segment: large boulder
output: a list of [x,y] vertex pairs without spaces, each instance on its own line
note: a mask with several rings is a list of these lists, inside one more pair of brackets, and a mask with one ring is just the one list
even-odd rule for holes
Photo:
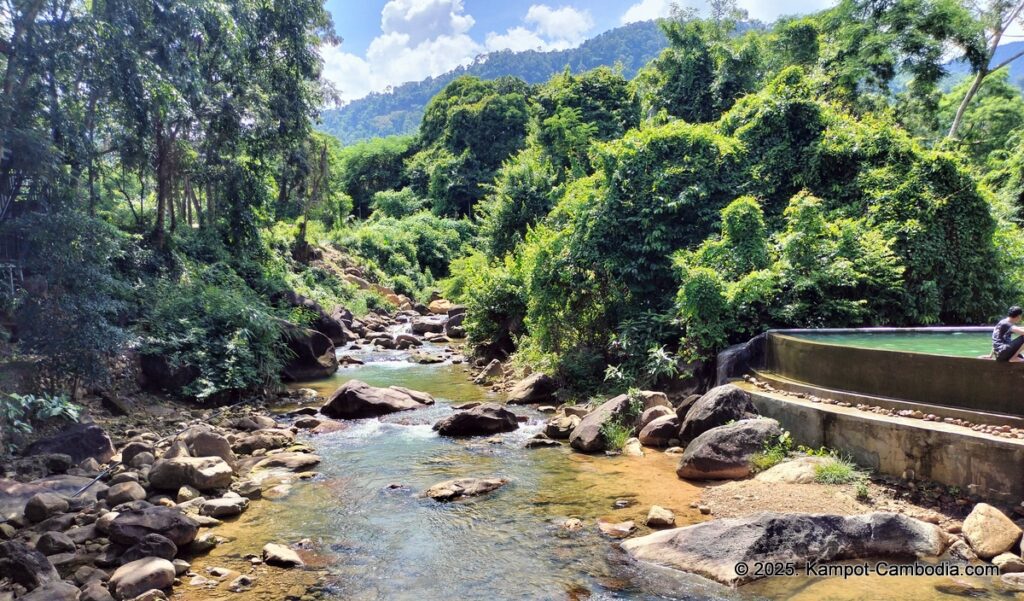
[[[299,308],[312,318],[309,324],[310,329],[322,334],[332,341],[334,345],[342,345],[347,343],[350,338],[344,319],[346,315],[345,308],[337,307],[329,314],[315,301],[293,291],[289,291],[272,296],[272,301],[294,308]],[[346,313],[350,324],[352,319],[351,313]]]
[[804,456],[780,463],[756,475],[755,480],[768,483],[807,484],[815,482],[819,467],[833,461],[832,457]]
[[508,480],[503,478],[462,478],[450,480],[433,485],[424,492],[424,496],[428,497],[437,501],[451,501],[459,498],[483,495],[491,492],[507,484]]
[[640,443],[646,446],[657,447],[666,447],[670,445],[670,442],[677,438],[679,429],[679,421],[673,412],[656,418],[642,427],[638,436]]
[[168,538],[160,534],[154,533],[150,533],[145,536],[137,543],[126,549],[119,559],[123,563],[127,563],[148,557],[156,557],[170,560],[174,559],[178,552],[177,546]]
[[146,536],[153,533],[162,535],[179,547],[186,545],[195,539],[199,524],[176,509],[160,506],[149,507],[121,512],[110,522],[107,529],[110,540],[122,545],[131,546],[142,542]]
[[516,430],[518,426],[517,416],[500,405],[493,403],[486,403],[468,410],[457,412],[435,423],[433,429],[443,436],[466,436],[487,435]]
[[447,321],[447,317],[421,317],[414,319],[411,323],[411,330],[413,334],[420,335],[431,333],[443,333],[445,325]]
[[290,429],[272,428],[268,428],[254,431],[237,439],[231,447],[234,451],[244,454],[251,454],[261,449],[267,451],[285,447],[291,445],[294,441],[295,434]]
[[[625,541],[620,545],[632,558],[696,574],[729,585],[743,584],[761,577],[753,568],[758,563],[784,563],[802,567],[808,564],[867,559],[936,557],[944,551],[945,539],[939,527],[899,514],[877,512],[869,514],[850,516],[764,513],[733,519],[719,519],[685,527],[662,531]],[[750,567],[737,573],[736,566],[743,563]]]
[[151,486],[157,489],[175,491],[186,485],[202,491],[225,488],[231,485],[233,473],[231,466],[220,457],[176,457],[171,459],[161,459],[154,463],[149,474],[149,481]]
[[551,376],[538,372],[529,376],[515,384],[508,394],[507,404],[531,404],[548,403],[554,401],[554,395],[557,389],[557,383]]
[[[646,407],[648,397],[641,397],[638,401],[642,406],[635,406],[628,395],[622,394],[607,401],[585,416],[569,436],[570,445],[577,450],[585,452],[598,452],[606,449],[607,443],[601,432],[607,423],[614,421],[635,430],[638,424],[640,416]],[[662,402],[660,398],[650,397],[651,407],[655,403]]]
[[777,421],[770,419],[745,419],[732,424],[717,427],[703,433],[690,443],[681,457],[677,472],[679,478],[704,480],[744,478],[752,474],[751,461],[753,456],[764,448],[766,442],[781,436],[782,431]]
[[55,568],[47,558],[40,552],[18,541],[7,541],[0,544],[0,574],[8,576],[15,582],[30,590],[61,580],[60,576]]
[[464,338],[466,334],[464,323],[466,316],[465,311],[454,315],[449,314],[449,319],[445,322],[444,333],[450,338]]
[[757,412],[748,394],[731,383],[711,389],[691,406],[683,420],[680,428],[679,437],[683,445],[687,445],[703,433],[713,428],[732,422],[756,416]]
[[376,417],[394,412],[417,409],[434,403],[433,398],[423,393],[410,394],[411,391],[395,387],[381,388],[373,387],[359,380],[350,380],[335,391],[321,408],[320,412],[329,417],[344,419],[355,419]]
[[656,419],[666,416],[671,416],[675,417],[675,412],[670,406],[664,405],[657,405],[644,410],[639,421],[638,427],[642,429]]
[[221,434],[212,430],[209,426],[193,426],[184,432],[182,436],[190,455],[194,457],[209,457],[214,456],[219,457],[230,465],[234,465],[237,459],[227,438]]
[[92,458],[101,463],[105,463],[113,457],[115,450],[109,436],[100,426],[93,424],[74,424],[55,435],[38,440],[27,447],[23,454],[27,456],[54,453],[60,453],[69,455],[74,463],[80,463],[88,458]]
[[282,374],[285,379],[293,381],[303,381],[330,377],[338,370],[339,364],[336,356],[334,343],[324,334],[308,328],[303,328],[291,323],[282,321],[283,325],[283,338],[291,352],[291,358],[283,369]]
[[990,559],[1014,548],[1022,535],[1022,529],[999,510],[987,503],[977,503],[963,523],[962,530],[965,538],[977,555],[983,559]]
[[133,599],[151,590],[161,590],[170,588],[173,584],[176,574],[173,564],[164,558],[149,557],[127,563],[117,569],[110,577],[110,585],[118,599]]
[[66,512],[69,508],[69,502],[63,495],[47,492],[41,492],[31,497],[24,506],[24,514],[27,519],[34,523],[41,522],[56,515]]

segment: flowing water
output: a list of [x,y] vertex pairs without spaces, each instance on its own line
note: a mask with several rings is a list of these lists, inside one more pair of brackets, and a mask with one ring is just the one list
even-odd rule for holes
[[[563,448],[523,449],[524,441],[540,430],[544,416],[524,407],[515,410],[531,418],[518,430],[492,442],[482,439],[454,440],[436,436],[430,425],[452,412],[451,403],[501,399],[468,381],[464,368],[448,363],[427,366],[411,364],[403,352],[360,352],[367,365],[341,369],[333,379],[305,385],[326,394],[353,377],[377,386],[397,384],[431,393],[438,399],[435,407],[353,422],[344,430],[308,439],[323,459],[314,482],[295,482],[281,499],[257,501],[242,517],[213,531],[233,539],[194,563],[197,572],[214,565],[256,574],[256,588],[240,596],[220,588],[179,587],[174,599],[280,600],[315,583],[325,600],[407,600],[746,599],[878,599],[893,591],[894,580],[774,579],[733,591],[692,575],[630,562],[611,540],[598,533],[596,519],[635,520],[643,533],[643,519],[652,503],[674,509],[680,526],[705,520],[690,504],[699,497],[700,487],[674,477],[676,458],[650,449],[643,458],[587,456]],[[417,494],[438,481],[465,476],[501,476],[511,483],[488,496],[442,505]],[[311,569],[286,571],[264,568],[254,573],[245,555],[258,555],[264,542],[299,543]],[[935,579],[900,579],[900,599],[952,598],[935,592]],[[559,523],[571,517],[582,519],[585,527],[569,533]],[[614,509],[616,500],[633,502],[628,508]]]
[[793,334],[793,336],[817,342],[854,347],[976,358],[990,354],[992,347],[990,332],[939,332],[933,333],[913,332],[903,333],[875,333]]

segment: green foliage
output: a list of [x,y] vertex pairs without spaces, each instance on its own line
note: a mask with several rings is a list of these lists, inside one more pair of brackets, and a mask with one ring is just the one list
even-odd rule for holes
[[484,81],[469,76],[456,79],[431,100],[426,109],[417,142],[418,152],[407,162],[407,172],[414,190],[429,197],[434,212],[440,215],[471,215],[473,206],[485,195],[485,188],[505,160],[523,147],[527,133],[529,88],[523,81],[512,78]]
[[866,502],[870,500],[870,491],[867,484],[864,480],[858,480],[855,485],[855,489],[856,499],[862,502]]
[[4,450],[14,452],[12,437],[30,434],[37,425],[56,419],[73,422],[78,420],[81,408],[73,403],[65,395],[40,395],[9,393],[1,393],[0,398],[0,432],[3,436],[0,439],[9,441],[10,448]]
[[341,191],[352,199],[354,215],[365,219],[370,213],[375,193],[402,188],[406,184],[404,168],[405,160],[411,155],[413,138],[394,136],[385,138],[379,138],[346,147],[338,153],[339,170],[338,179]]
[[815,482],[822,484],[835,485],[847,484],[860,481],[865,477],[854,462],[848,458],[835,456],[821,464],[815,467]]
[[401,190],[387,190],[374,193],[370,209],[377,215],[399,219],[409,216],[421,210],[425,204],[425,200],[419,197],[408,187]]
[[442,283],[447,297],[467,306],[467,316],[464,323],[469,340],[472,344],[492,349],[512,350],[515,339],[523,333],[527,299],[519,267],[510,257],[492,262],[481,252],[475,252],[451,262],[451,276]]
[[785,430],[777,439],[766,441],[762,450],[751,458],[751,463],[754,471],[759,472],[765,471],[786,460],[792,451],[793,443],[790,433]]
[[538,152],[529,148],[508,161],[497,174],[494,184],[489,195],[477,208],[481,217],[480,234],[483,246],[491,257],[500,257],[510,252],[523,241],[528,228],[547,215],[553,206],[553,197],[557,190],[555,186],[555,175],[547,165],[542,162]]
[[616,418],[605,422],[600,429],[600,434],[605,442],[607,449],[615,451],[621,450],[625,444],[633,435],[633,428],[620,422]]
[[177,280],[163,280],[154,285],[149,300],[151,311],[141,322],[146,335],[141,352],[164,357],[173,368],[187,366],[195,370],[196,379],[175,393],[203,400],[228,395],[257,392],[275,384],[288,352],[282,341],[282,323],[267,304],[232,271],[221,263],[206,267],[189,265]]
[[102,382],[107,376],[107,362],[130,338],[119,320],[131,292],[116,268],[127,261],[127,238],[107,223],[70,211],[53,214],[29,214],[8,225],[7,234],[22,240],[30,240],[33,248],[24,265],[25,271],[35,275],[42,289],[20,295],[15,313],[23,353],[39,356],[42,371],[57,381],[67,383],[73,392],[77,384]]
[[508,50],[489,53],[485,58],[432,78],[400,85],[388,92],[374,93],[339,108],[324,111],[322,129],[348,144],[371,138],[415,133],[428,102],[450,82],[464,75],[470,75],[486,80],[507,76],[517,77],[531,84],[541,84],[563,71],[568,64],[575,74],[610,65],[621,65],[624,77],[632,77],[638,69],[659,53],[668,44],[664,35],[655,21],[642,21],[616,28],[589,39],[575,48],[545,52],[534,50],[515,52]]
[[[980,167],[984,167],[988,158],[993,152],[1008,149],[1008,143],[1024,122],[1024,95],[1019,87],[1009,82],[1009,69],[1003,68],[987,77],[965,113],[958,134],[959,144],[970,159]],[[967,77],[940,98],[938,105],[938,135],[947,131],[963,98],[972,82]]]
[[458,255],[473,233],[473,226],[468,221],[439,217],[427,211],[421,211],[400,219],[376,214],[371,220],[330,233],[336,244],[364,260],[370,268],[380,275],[383,283],[393,288],[396,292],[415,298],[423,297],[426,290],[434,285],[435,280],[448,276],[450,257]]

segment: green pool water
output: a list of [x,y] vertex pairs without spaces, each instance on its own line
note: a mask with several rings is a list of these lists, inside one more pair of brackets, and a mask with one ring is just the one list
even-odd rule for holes
[[889,350],[973,358],[991,353],[991,334],[987,332],[939,332],[935,333],[913,332],[904,333],[871,333],[795,334],[794,337],[825,343],[854,347]]

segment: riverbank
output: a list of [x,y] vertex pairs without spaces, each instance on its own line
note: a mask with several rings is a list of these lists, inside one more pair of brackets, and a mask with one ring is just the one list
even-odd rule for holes
[[[216,599],[257,600],[495,598],[552,599],[617,598],[654,600],[678,598],[679,590],[694,598],[862,598],[861,589],[836,578],[765,579],[732,591],[701,577],[633,561],[618,547],[622,537],[638,538],[666,527],[646,523],[653,506],[670,512],[676,528],[768,511],[856,515],[879,510],[912,516],[953,535],[962,529],[962,520],[973,504],[921,483],[879,480],[868,482],[866,499],[851,485],[765,481],[759,477],[717,483],[678,478],[679,450],[645,446],[641,455],[575,452],[569,444],[527,448],[547,427],[554,407],[508,405],[519,418],[516,430],[491,436],[441,437],[433,425],[464,411],[467,403],[505,402],[504,386],[474,384],[477,374],[451,342],[424,342],[405,351],[363,345],[338,351],[355,359],[327,380],[298,384],[278,402],[235,407],[214,421],[242,458],[298,452],[319,457],[319,465],[262,476],[239,515],[222,517],[197,531],[198,538],[216,543],[199,553],[186,549],[178,557],[189,562],[170,589],[170,598],[185,601]],[[354,420],[334,420],[315,414],[329,396],[353,379],[372,387],[398,386],[431,395],[435,401],[410,410]],[[209,421],[216,410],[198,409],[183,413],[154,400],[151,415],[112,416],[96,405],[94,416],[112,435],[121,454],[132,437],[158,438],[191,420]],[[956,579],[935,577],[896,579],[902,598],[931,599],[958,589],[981,597],[1007,593],[997,578]],[[445,504],[423,497],[422,492],[441,481],[466,478],[504,478],[508,483],[490,494]],[[295,438],[261,451],[238,443],[247,434],[237,429],[243,416],[266,429],[291,433]],[[289,569],[268,565],[262,558],[266,543],[280,544],[296,553],[305,565]],[[30,524],[15,537],[32,541],[39,527]],[[414,362],[422,354],[445,358],[436,364]],[[590,408],[570,406],[562,410],[587,413],[601,404],[598,400]],[[867,582],[865,590],[885,591],[881,583]],[[152,424],[151,435],[138,431],[139,422]],[[238,480],[253,480],[252,475],[239,470]]]

